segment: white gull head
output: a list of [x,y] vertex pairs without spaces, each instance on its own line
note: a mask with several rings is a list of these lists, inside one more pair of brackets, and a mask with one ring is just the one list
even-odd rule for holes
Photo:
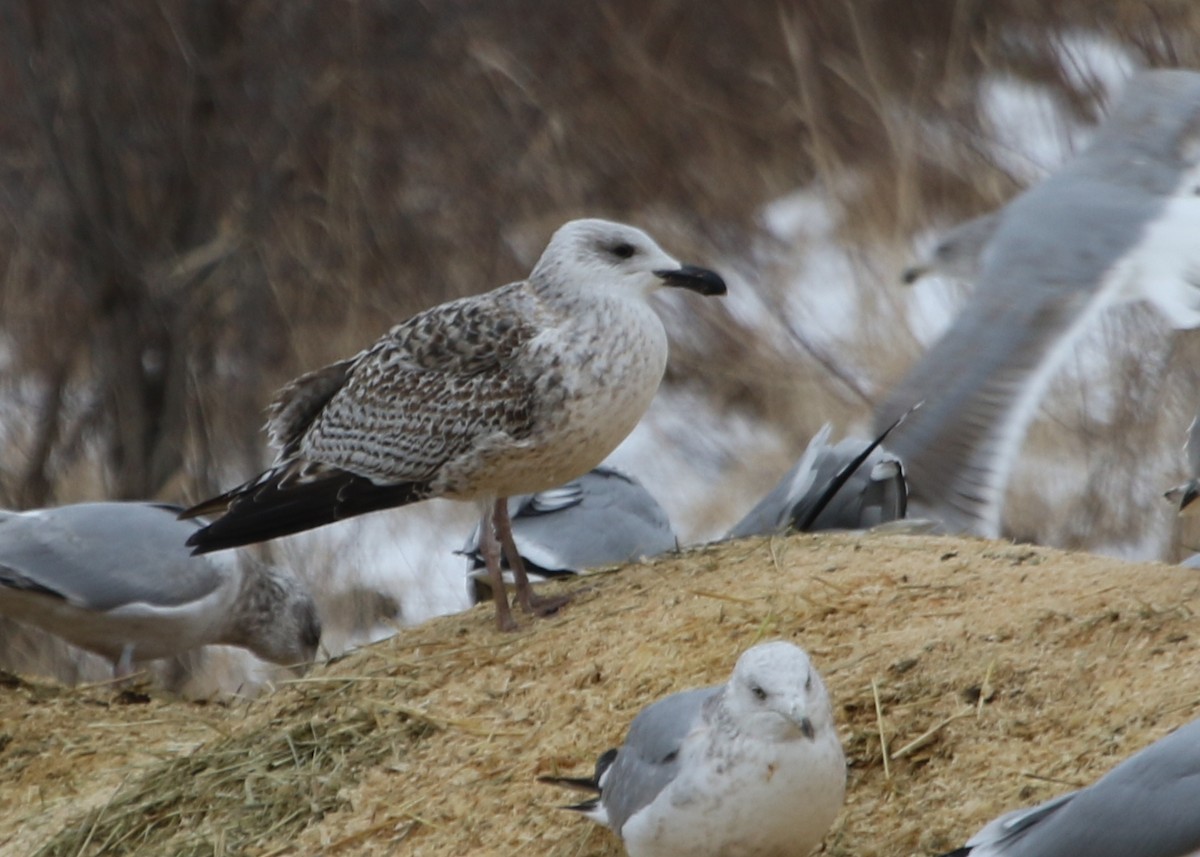
[[568,222],[557,230],[531,273],[530,282],[538,291],[598,294],[598,290],[640,298],[663,286],[683,287],[707,295],[725,294],[726,289],[723,280],[711,270],[683,264],[669,255],[646,233],[634,227],[600,219],[583,219]]
[[725,710],[741,732],[763,739],[786,740],[802,738],[812,741],[815,735],[833,727],[831,706],[826,688],[803,649],[784,640],[755,646],[742,654],[725,689],[723,702]]

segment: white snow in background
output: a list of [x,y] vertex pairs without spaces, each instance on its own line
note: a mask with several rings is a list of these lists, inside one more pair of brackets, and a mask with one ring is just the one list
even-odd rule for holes
[[717,411],[705,397],[685,391],[665,389],[659,393],[644,419],[606,461],[636,477],[665,509],[682,545],[717,539],[758,501],[757,486],[746,485],[734,476],[750,455],[778,453],[783,443],[775,429],[755,422],[741,414]]
[[[991,156],[1019,181],[1028,185],[1041,179],[1065,162],[1071,154],[1086,145],[1095,126],[1074,119],[1047,87],[996,74],[984,80],[980,90],[982,112],[993,132],[987,146]],[[1098,89],[1109,94],[1108,103],[1118,95],[1136,68],[1132,56],[1117,43],[1085,33],[1065,35],[1060,41],[1061,62],[1067,77],[1082,91]]]
[[1059,39],[1061,66],[1066,77],[1077,89],[1084,91],[1096,87],[1110,94],[1109,104],[1112,96],[1120,93],[1128,79],[1134,74],[1138,67],[1137,59],[1123,45],[1089,32],[1077,31],[1063,34]]

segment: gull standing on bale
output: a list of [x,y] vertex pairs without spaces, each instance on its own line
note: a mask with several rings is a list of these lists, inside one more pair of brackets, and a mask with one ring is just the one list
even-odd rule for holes
[[200,525],[176,519],[182,507],[138,502],[95,502],[21,512],[0,511],[0,612],[16,621],[33,625],[111,660],[117,677],[132,673],[134,663],[177,655],[208,644],[240,646],[269,661],[294,667],[309,664],[316,655],[321,629],[314,601],[297,577],[246,558],[234,568],[190,555],[183,543]]
[[922,357],[876,411],[876,427],[883,427],[916,401],[925,400],[925,406],[893,434],[889,447],[905,463],[914,507],[944,521],[948,530],[998,536],[1006,485],[1021,443],[1047,385],[1081,334],[1107,307],[1134,300],[1150,301],[1176,329],[1200,325],[1200,72],[1155,70],[1135,76],[1086,149],[1049,178],[1014,199],[997,213],[997,222],[975,221],[985,242],[979,254],[966,253],[958,264],[978,267],[977,286],[946,334]]
[[[584,573],[590,569],[620,564],[678,549],[678,542],[665,510],[640,482],[617,468],[603,465],[564,485],[541,492],[509,498],[508,503],[513,540],[531,582]],[[467,573],[475,600],[483,600],[490,591],[485,560],[481,547],[481,525],[476,526],[461,551],[467,558]],[[510,580],[506,562],[505,583]]]
[[990,822],[962,847],[941,857],[1165,857],[1192,857],[1200,853],[1200,720],[1193,721],[1122,762],[1089,787],[1054,798],[1034,807],[1009,813]]
[[640,229],[592,218],[569,222],[556,232],[527,280],[430,308],[400,324],[359,355],[297,378],[281,391],[269,409],[268,432],[279,452],[275,464],[256,478],[187,511],[186,515],[225,513],[188,540],[201,553],[275,538],[357,515],[437,497],[479,501],[484,507],[483,549],[492,582],[499,627],[514,628],[498,559],[502,548],[514,573],[518,601],[528,612],[553,612],[562,602],[534,597],[512,539],[506,497],[546,490],[585,473],[605,458],[636,425],[654,396],[666,368],[667,340],[663,324],[647,299],[660,286],[678,286],[707,295],[725,294],[725,282],[713,271],[678,263]]
[[806,855],[819,844],[843,804],[846,778],[845,762],[826,689],[804,650],[789,642],[777,641],[754,646],[741,655],[726,685],[683,691],[654,702],[635,717],[622,747],[602,754],[592,778],[541,777],[542,782],[593,791],[597,796],[571,808],[618,833],[630,857],[709,857]]

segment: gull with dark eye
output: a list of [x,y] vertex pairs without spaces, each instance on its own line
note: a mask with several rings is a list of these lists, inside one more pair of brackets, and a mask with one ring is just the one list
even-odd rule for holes
[[602,755],[591,778],[543,777],[541,781],[591,791],[595,797],[569,807],[618,833],[630,857],[715,857],[722,855],[806,855],[822,840],[844,802],[846,766],[827,692],[804,650],[789,642],[779,641],[757,645],[741,655],[728,682],[722,685],[679,692],[651,704],[634,718],[623,745]]
[[269,470],[186,511],[185,516],[220,515],[188,540],[197,554],[264,541],[375,511],[438,497],[478,503],[482,514],[481,545],[501,629],[516,628],[502,579],[501,553],[510,561],[520,607],[538,616],[555,612],[566,599],[535,596],[513,539],[507,497],[546,491],[583,475],[609,455],[641,419],[663,379],[668,353],[666,332],[649,299],[664,285],[713,296],[726,293],[723,279],[711,270],[679,263],[642,230],[622,224],[592,219],[568,222],[555,233],[527,279],[428,309],[395,326],[360,354],[303,375],[283,388],[269,409],[268,433],[279,454]]

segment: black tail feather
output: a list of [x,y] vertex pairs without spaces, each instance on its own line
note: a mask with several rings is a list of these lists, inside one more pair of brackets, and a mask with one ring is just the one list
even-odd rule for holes
[[594,779],[590,777],[585,778],[544,776],[539,776],[537,779],[539,783],[565,787],[587,792],[598,794],[600,790],[598,785]]
[[541,783],[571,788],[595,794],[597,798],[590,799],[579,804],[563,807],[578,811],[587,811],[596,807],[601,789],[600,783],[608,768],[615,762],[618,752],[618,748],[609,748],[597,759],[593,775],[589,777],[574,777],[540,776],[536,779]]
[[896,427],[903,423],[908,416],[921,407],[924,402],[919,402],[902,414],[891,424],[884,429],[869,445],[831,479],[825,490],[809,510],[802,520],[793,521],[792,527],[799,532],[807,532],[816,520],[853,474]]
[[331,471],[311,480],[283,478],[284,474],[257,479],[185,511],[180,517],[186,517],[226,505],[225,513],[207,526],[195,532],[186,542],[198,554],[256,543],[308,530],[366,513],[416,502],[430,496],[428,483],[418,482],[378,485],[365,478],[343,471]]

